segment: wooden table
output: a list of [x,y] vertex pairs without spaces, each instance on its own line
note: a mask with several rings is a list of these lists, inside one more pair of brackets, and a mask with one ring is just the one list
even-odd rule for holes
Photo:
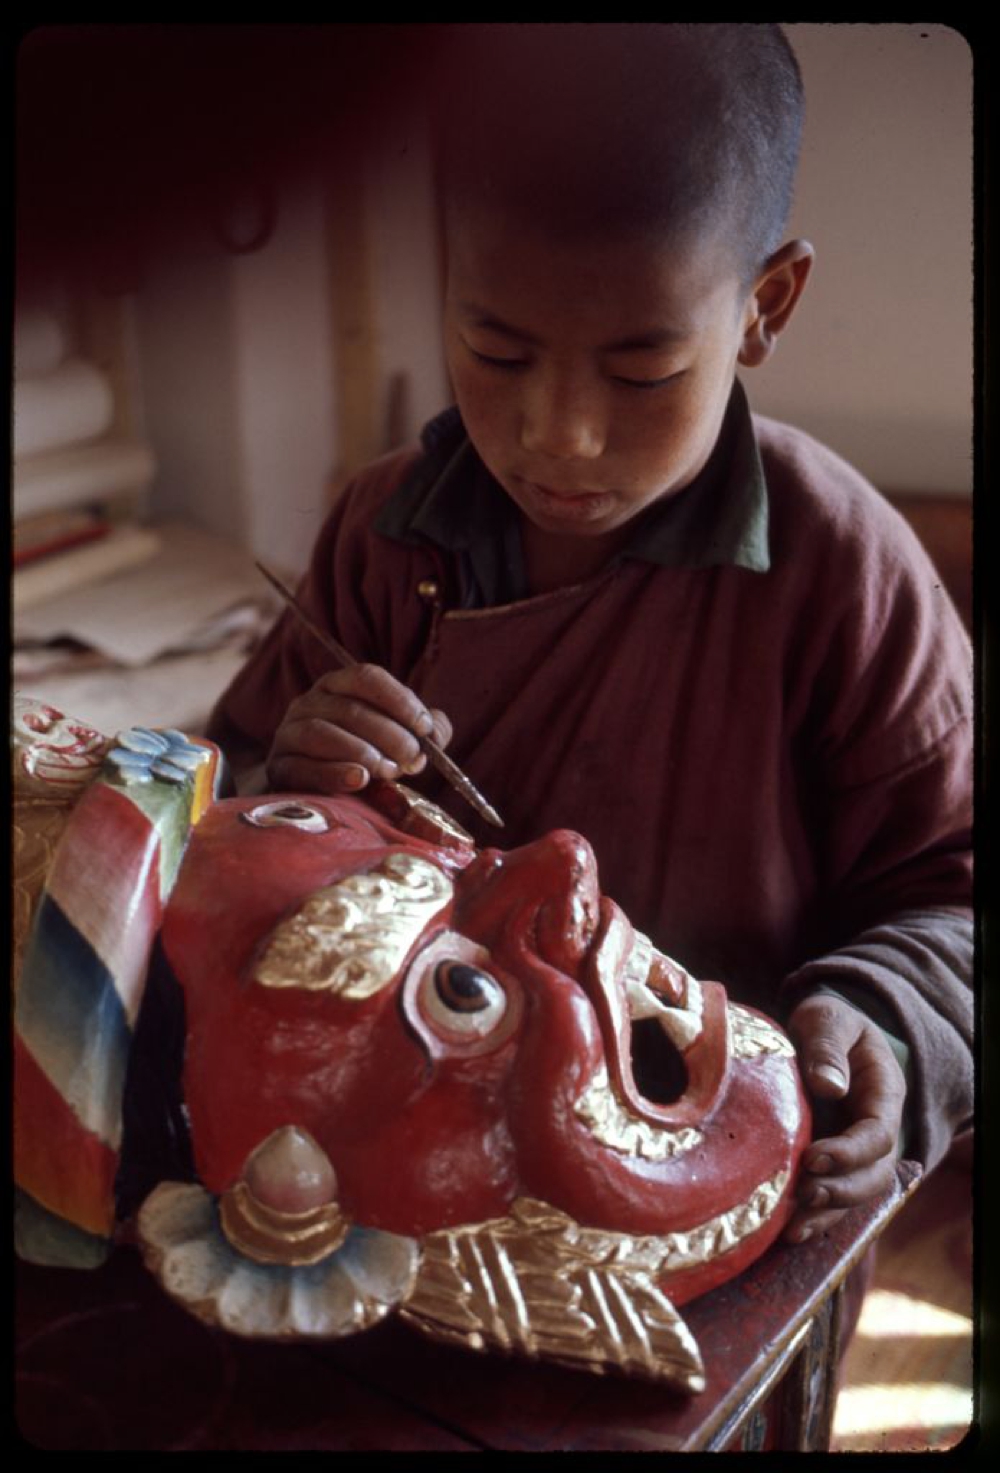
[[642,1383],[466,1352],[432,1343],[393,1319],[360,1337],[317,1346],[246,1343],[203,1327],[163,1296],[132,1250],[119,1250],[102,1269],[89,1274],[19,1265],[17,1298],[18,1426],[28,1442],[39,1448],[66,1450],[414,1451],[652,1451],[758,1449],[820,1450],[828,1445],[835,1396],[842,1281],[904,1203],[919,1177],[919,1167],[903,1162],[885,1199],[848,1213],[832,1230],[800,1247],[777,1245],[743,1276],[684,1308],[702,1351],[709,1383],[703,1395],[689,1398]]

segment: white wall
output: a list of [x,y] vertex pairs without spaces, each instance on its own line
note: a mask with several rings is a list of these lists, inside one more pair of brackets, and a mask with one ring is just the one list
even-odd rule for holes
[[[338,460],[330,257],[325,226],[327,181],[319,170],[279,194],[275,233],[261,251],[229,257],[212,240],[189,244],[183,255],[149,263],[137,301],[141,393],[148,434],[161,467],[151,496],[154,516],[186,518],[228,535],[290,573],[302,570],[328,505],[328,483]],[[414,125],[402,129],[373,167],[364,200],[373,280],[380,424],[384,422],[390,382],[401,373],[408,383],[404,437],[412,437],[447,401],[440,337],[436,246],[425,139]]]
[[446,406],[448,390],[442,347],[438,247],[436,238],[427,137],[415,120],[400,125],[395,137],[376,162],[369,180],[368,200],[378,356],[384,391],[394,374],[405,373],[408,387],[404,438],[413,438],[425,422]]
[[235,387],[232,369],[232,307],[229,263],[219,253],[193,244],[149,265],[134,302],[140,378],[137,391],[146,433],[158,466],[149,501],[150,509],[156,519],[189,520],[224,534],[245,524],[240,482]]
[[786,26],[804,74],[808,113],[799,190],[789,234],[803,236],[814,244],[818,256],[805,296],[771,364],[744,375],[751,402],[761,411],[796,423],[830,444],[884,489],[963,493],[971,489],[972,303],[972,130],[971,55],[964,38],[946,26],[930,24],[841,24]]
[[304,566],[328,506],[326,484],[335,460],[336,435],[328,261],[324,236],[324,198],[319,180],[281,199],[275,236],[265,249],[233,260],[234,363],[241,477],[247,545],[261,558],[269,557],[277,567],[297,571]]
[[279,197],[275,234],[261,252],[229,257],[210,239],[189,242],[184,252],[149,263],[136,301],[145,427],[160,466],[150,502],[157,517],[187,519],[228,536],[288,571],[303,567],[326,508],[326,480],[333,466],[335,439],[332,346],[321,189],[317,183]]

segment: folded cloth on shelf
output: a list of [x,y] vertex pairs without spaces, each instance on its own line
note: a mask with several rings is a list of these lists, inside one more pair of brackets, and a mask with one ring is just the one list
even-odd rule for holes
[[14,389],[13,451],[16,461],[47,451],[94,440],[110,428],[114,414],[114,395],[110,382],[97,366],[79,358],[70,358],[48,373],[16,379]]
[[149,562],[160,551],[161,539],[155,531],[145,527],[126,525],[113,528],[99,540],[64,550],[15,571],[12,583],[12,602],[15,619],[29,609],[65,595],[73,589],[104,581],[113,575]]
[[131,497],[138,502],[152,479],[156,464],[149,446],[137,441],[108,439],[96,443],[46,451],[15,463],[13,469],[13,512],[16,521],[54,510],[92,505],[101,505]]

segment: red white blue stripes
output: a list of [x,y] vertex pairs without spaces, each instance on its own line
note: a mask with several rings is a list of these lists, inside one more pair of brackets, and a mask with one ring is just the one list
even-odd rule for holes
[[119,737],[119,748],[109,754],[101,777],[83,794],[64,831],[27,943],[15,1009],[15,1179],[22,1195],[17,1247],[22,1256],[49,1263],[91,1260],[114,1227],[114,1181],[121,1144],[123,1090],[132,1036],[141,1003],[150,953],[190,830],[213,797],[219,756],[212,746],[192,743],[179,734],[140,731]]

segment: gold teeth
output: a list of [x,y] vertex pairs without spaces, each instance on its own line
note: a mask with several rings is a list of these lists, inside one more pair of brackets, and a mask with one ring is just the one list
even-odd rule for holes
[[769,1054],[791,1058],[795,1056],[795,1050],[790,1040],[766,1019],[736,1004],[729,1004],[727,1011],[731,1056],[744,1059],[757,1057],[761,1054]]
[[634,931],[632,948],[624,969],[624,979],[626,986],[633,984],[646,984],[649,974],[652,961],[652,944],[648,937],[638,931]]
[[574,1112],[588,1127],[599,1142],[623,1154],[649,1161],[661,1161],[675,1158],[699,1144],[703,1138],[701,1132],[691,1126],[671,1131],[653,1125],[628,1113],[611,1088],[606,1066],[602,1064],[574,1106]]
[[760,1229],[772,1215],[781,1199],[789,1178],[789,1171],[785,1169],[757,1187],[746,1201],[688,1232],[673,1232],[660,1239],[662,1249],[657,1274],[669,1274],[713,1260],[733,1248]]
[[334,1201],[300,1213],[284,1213],[267,1206],[254,1196],[242,1180],[223,1195],[219,1203],[220,1220],[225,1236],[233,1247],[256,1262],[289,1266],[304,1266],[316,1263],[337,1249],[347,1236],[351,1224]]

